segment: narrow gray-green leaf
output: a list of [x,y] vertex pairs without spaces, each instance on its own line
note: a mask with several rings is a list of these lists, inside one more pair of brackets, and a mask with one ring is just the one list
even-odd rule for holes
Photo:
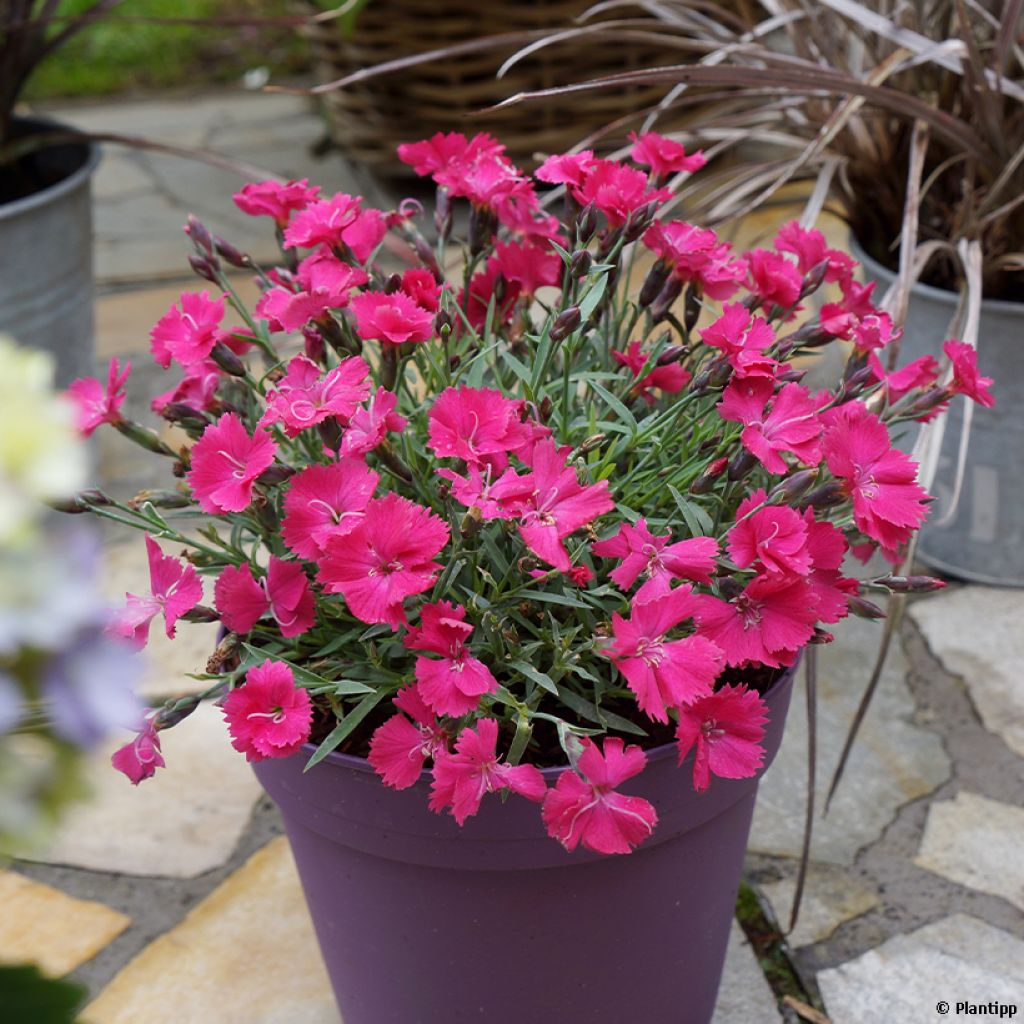
[[369,693],[357,704],[322,742],[305,766],[304,771],[308,771],[339,746],[369,714],[384,695],[384,691],[374,691]]

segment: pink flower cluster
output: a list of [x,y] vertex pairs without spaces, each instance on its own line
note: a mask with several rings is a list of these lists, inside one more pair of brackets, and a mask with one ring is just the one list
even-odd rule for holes
[[[119,512],[186,549],[184,559],[165,554],[149,536],[150,593],[131,596],[114,628],[142,645],[160,613],[170,637],[180,619],[218,620],[227,635],[212,660],[229,690],[221,702],[233,745],[251,760],[289,756],[330,733],[332,716],[361,725],[348,739],[390,788],[429,787],[429,806],[462,824],[479,812],[487,793],[511,792],[539,804],[542,826],[566,848],[625,854],[653,835],[658,813],[642,793],[645,746],[610,733],[672,730],[695,789],[757,775],[766,760],[765,678],[776,679],[848,613],[870,607],[862,593],[891,584],[854,579],[848,554],[877,549],[898,563],[930,502],[911,459],[891,443],[890,424],[928,420],[960,393],[989,406],[992,396],[969,345],[947,340],[944,362],[928,356],[898,370],[886,364],[898,329],[855,276],[856,264],[815,231],[785,224],[769,246],[741,254],[708,229],[662,215],[673,183],[700,169],[705,157],[655,132],[632,137],[631,161],[607,160],[588,151],[550,156],[532,178],[516,168],[491,136],[448,133],[400,147],[399,157],[438,186],[438,239],[451,245],[451,203],[466,200],[471,224],[458,281],[449,281],[410,204],[386,213],[345,192],[326,197],[306,182],[248,184],[234,198],[241,211],[273,220],[283,250],[280,266],[256,269],[261,294],[250,316],[228,286],[224,262],[252,268],[253,262],[190,223],[197,270],[225,294],[185,292],[152,330],[153,357],[185,374],[153,407],[190,437],[177,451],[123,415],[126,367],[113,360],[106,382],[84,379],[70,389],[83,433],[106,422],[175,462],[178,490],[164,493],[166,520],[127,504]],[[183,715],[177,707],[156,712],[113,760],[135,783],[163,764],[158,733]],[[817,392],[804,384],[807,359],[833,339],[851,353],[841,380]],[[198,539],[171,526],[177,508],[212,518]],[[565,220],[544,213],[541,190],[564,188]],[[629,253],[651,267],[636,295],[623,268]],[[821,286],[833,292],[818,314],[802,305]],[[384,247],[408,262],[396,272],[376,257]],[[212,607],[204,606],[201,574],[212,577]]]

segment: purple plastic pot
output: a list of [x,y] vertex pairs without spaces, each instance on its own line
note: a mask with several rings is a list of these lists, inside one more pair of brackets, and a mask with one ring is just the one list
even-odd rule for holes
[[[621,788],[652,801],[661,819],[653,837],[629,856],[602,856],[579,850],[570,855],[544,833],[539,806],[516,796],[490,796],[463,828],[427,809],[429,775],[400,793],[384,787],[364,760],[335,753],[304,774],[310,748],[294,757],[257,763],[256,774],[281,811],[344,1024],[541,1024],[550,1020],[574,1024],[708,1024],[713,1014],[759,780],[713,780],[709,790],[698,796],[691,786],[692,761],[677,768],[674,744],[649,750],[647,770]],[[780,744],[793,682],[789,671],[768,692],[767,768]],[[562,769],[544,771],[550,786]]]

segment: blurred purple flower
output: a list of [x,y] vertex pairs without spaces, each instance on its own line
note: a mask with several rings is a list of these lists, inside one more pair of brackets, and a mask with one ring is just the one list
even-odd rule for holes
[[143,710],[135,692],[140,663],[131,649],[122,642],[102,634],[101,623],[81,631],[64,650],[54,655],[42,669],[41,687],[48,717],[56,734],[81,748],[88,749],[102,741],[110,731],[119,728],[138,729],[143,721]]

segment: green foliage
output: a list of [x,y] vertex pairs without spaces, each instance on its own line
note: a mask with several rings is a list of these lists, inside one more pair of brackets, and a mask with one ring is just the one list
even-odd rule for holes
[[[304,52],[294,29],[288,26],[244,26],[177,24],[133,20],[149,18],[157,19],[272,18],[295,13],[286,0],[127,0],[108,16],[83,30],[50,59],[43,61],[27,83],[26,98],[32,100],[102,95],[144,89],[168,88],[237,81],[248,69],[266,65],[275,74],[295,73],[303,67]],[[89,8],[95,0],[61,0],[60,15],[74,16]]]
[[87,991],[83,986],[63,980],[47,978],[34,965],[0,966],[0,1024],[73,1024],[78,1018],[78,1012],[85,1000]]

